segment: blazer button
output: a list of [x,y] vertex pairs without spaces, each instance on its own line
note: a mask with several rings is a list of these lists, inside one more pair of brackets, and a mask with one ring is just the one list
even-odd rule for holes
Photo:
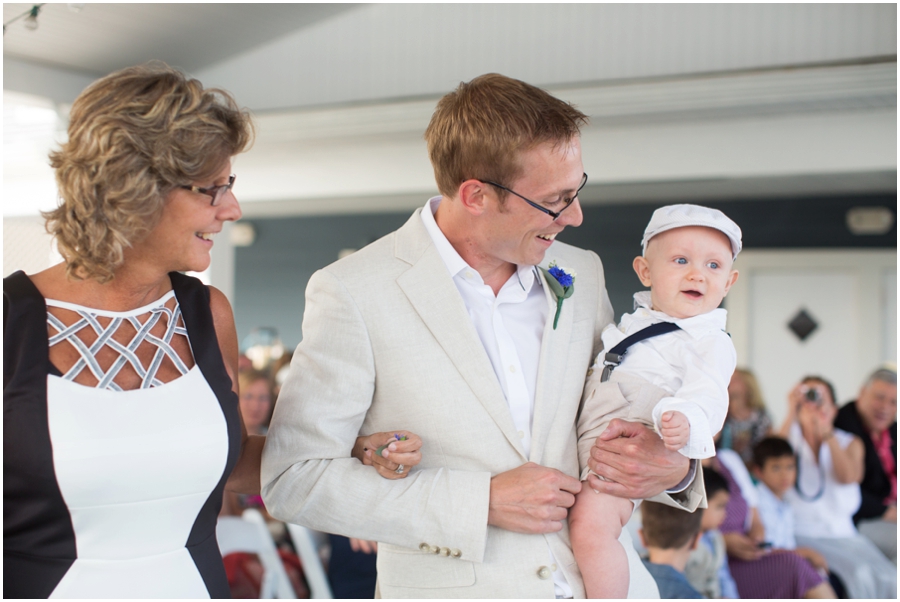
[[461,551],[457,549],[453,549],[451,552],[451,556],[454,558],[458,558],[457,559],[461,557]]
[[593,368],[589,368],[587,372],[587,376],[591,376],[593,373]]
[[432,546],[430,550],[432,554],[439,554],[440,550],[441,549],[437,546]]
[[429,544],[428,544],[424,542],[419,545],[419,550],[423,552],[430,552],[431,548]]
[[550,568],[546,566],[541,566],[537,572],[538,577],[543,580],[549,579],[552,575]]
[[440,555],[447,557],[451,556],[450,555],[450,551],[449,548],[445,547],[444,547],[440,549]]

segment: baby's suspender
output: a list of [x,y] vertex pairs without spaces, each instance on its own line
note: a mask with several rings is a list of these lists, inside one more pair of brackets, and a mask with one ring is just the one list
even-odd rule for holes
[[601,382],[605,382],[609,379],[612,372],[621,362],[630,346],[643,340],[680,329],[676,324],[669,322],[660,322],[651,325],[639,331],[632,334],[624,339],[605,354],[603,363],[604,367],[601,376]]

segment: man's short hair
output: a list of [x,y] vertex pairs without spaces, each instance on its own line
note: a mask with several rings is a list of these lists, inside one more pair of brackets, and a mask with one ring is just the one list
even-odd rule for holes
[[[440,99],[424,135],[439,191],[445,196],[454,196],[460,184],[469,179],[489,180],[508,187],[523,175],[520,160],[521,153],[543,143],[563,146],[579,135],[581,126],[587,123],[588,117],[573,106],[530,84],[491,72],[460,84],[457,89]],[[498,189],[501,201],[505,198],[506,192]]]
[[689,543],[696,534],[700,533],[703,511],[700,507],[692,514],[682,509],[655,502],[644,501],[641,506],[642,530],[647,547],[652,547],[662,549],[679,549]]
[[868,377],[865,386],[868,386],[877,381],[884,382],[896,386],[897,382],[897,375],[896,371],[886,368],[879,368]]
[[782,458],[788,456],[792,457],[796,454],[789,442],[782,438],[778,437],[766,437],[756,444],[753,450],[753,465],[762,470],[765,466],[765,462],[770,459]]
[[702,467],[706,495],[707,499],[711,499],[716,494],[721,491],[729,492],[728,482],[721,473],[710,467]]

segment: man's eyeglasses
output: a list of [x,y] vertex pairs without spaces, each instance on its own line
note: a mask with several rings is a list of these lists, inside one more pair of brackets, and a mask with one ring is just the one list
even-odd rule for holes
[[185,185],[180,185],[179,188],[206,195],[211,197],[211,206],[217,206],[226,192],[232,188],[236,178],[235,173],[229,176],[227,184],[203,188],[195,186]]
[[561,199],[564,205],[557,213],[541,205],[506,187],[491,181],[486,180],[482,180],[485,184],[489,184],[506,191],[522,199],[533,207],[551,216],[554,221],[560,216],[562,212],[570,206],[587,183],[588,177],[586,173],[584,173],[580,184],[573,197]]

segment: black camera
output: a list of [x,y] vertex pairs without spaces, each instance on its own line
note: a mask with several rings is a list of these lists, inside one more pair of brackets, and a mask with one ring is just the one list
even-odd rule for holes
[[821,395],[819,391],[816,387],[805,387],[804,394],[805,399],[814,403],[820,404],[822,400]]

